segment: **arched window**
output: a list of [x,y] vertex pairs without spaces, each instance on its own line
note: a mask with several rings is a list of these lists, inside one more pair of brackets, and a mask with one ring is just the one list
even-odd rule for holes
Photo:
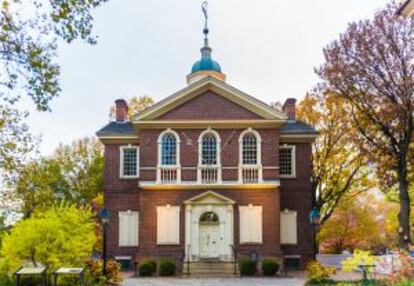
[[242,133],[239,140],[240,144],[240,161],[241,165],[261,165],[261,138],[259,133],[253,129],[250,128]]
[[208,212],[205,212],[201,215],[199,220],[200,224],[215,224],[219,223],[219,218],[217,214],[215,212],[211,211],[206,211]]
[[243,165],[256,165],[257,163],[257,140],[256,136],[252,133],[248,133],[244,135],[242,145],[242,149],[243,154],[242,155]]
[[176,165],[177,161],[177,144],[175,136],[172,134],[165,134],[162,139],[162,145],[161,164],[164,165]]
[[219,165],[220,163],[219,149],[220,143],[220,139],[218,133],[212,130],[206,130],[201,134],[199,139],[200,149],[200,164],[203,165]]
[[159,164],[162,166],[174,166],[179,165],[179,145],[180,141],[177,133],[169,129],[160,134],[158,139],[159,149]]

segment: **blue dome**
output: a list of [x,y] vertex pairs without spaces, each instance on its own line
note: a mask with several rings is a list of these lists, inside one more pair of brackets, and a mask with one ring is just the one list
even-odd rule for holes
[[219,64],[215,61],[210,58],[202,58],[202,59],[196,62],[192,67],[192,73],[198,72],[201,71],[215,71],[221,73],[221,68]]

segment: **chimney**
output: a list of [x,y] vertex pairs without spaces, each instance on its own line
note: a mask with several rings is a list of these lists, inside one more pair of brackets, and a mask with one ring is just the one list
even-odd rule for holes
[[128,117],[128,107],[127,102],[123,99],[119,99],[115,101],[116,109],[116,122],[123,122],[127,121]]
[[282,108],[283,112],[288,116],[288,120],[296,120],[296,99],[294,98],[287,98]]

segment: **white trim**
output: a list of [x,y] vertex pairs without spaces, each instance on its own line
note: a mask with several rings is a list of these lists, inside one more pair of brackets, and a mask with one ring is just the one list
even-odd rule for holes
[[[202,180],[201,176],[203,167],[207,167],[216,168],[217,170],[217,183],[221,183],[222,181],[221,157],[221,139],[219,133],[209,127],[209,128],[200,133],[198,140],[198,158],[197,177],[197,181],[201,184]],[[202,164],[202,143],[203,137],[208,134],[213,134],[216,139],[217,146],[216,147],[216,157],[217,163],[214,165],[210,165]]]
[[[134,179],[139,178],[140,172],[139,168],[140,154],[140,150],[139,146],[136,146],[130,144],[126,145],[120,146],[120,158],[119,163],[120,161],[119,170],[119,175],[121,179]],[[124,175],[123,170],[124,172],[124,165],[123,167],[124,161],[124,149],[136,149],[137,153],[136,164],[136,175]]]
[[[261,136],[259,132],[251,128],[248,128],[241,133],[239,137],[239,182],[242,183],[243,181],[243,167],[257,168],[258,170],[258,181],[260,184],[263,180],[263,176],[262,158],[261,144],[262,146],[262,140]],[[245,164],[243,162],[243,138],[246,134],[250,134],[249,133],[253,134],[256,138],[257,142],[257,154],[256,152],[257,160],[257,164],[253,165]]]
[[[296,147],[297,146],[293,145],[284,144],[279,146],[279,149],[290,149],[292,150],[291,159],[291,167],[292,173],[288,175],[284,175],[280,174],[280,178],[296,178]],[[279,168],[280,166],[280,155],[279,157]]]
[[[133,117],[133,121],[134,123],[141,120],[146,120],[155,118],[176,107],[175,102],[182,101],[179,105],[209,89],[230,100],[241,105],[243,104],[249,106],[247,109],[259,115],[268,119],[274,119],[287,120],[287,116],[282,112],[277,110],[249,95],[225,83],[210,76],[209,76],[192,84],[150,107]],[[161,113],[158,111],[164,109],[167,109]]]
[[[175,131],[170,128],[168,128],[159,134],[157,141],[158,146],[157,163],[157,182],[161,184],[161,170],[164,168],[172,169],[176,169],[177,171],[177,183],[181,183],[181,175],[180,154],[180,150],[181,142],[179,134]],[[176,141],[176,164],[174,165],[163,165],[162,162],[162,141],[163,137],[168,134],[171,134],[175,137]]]

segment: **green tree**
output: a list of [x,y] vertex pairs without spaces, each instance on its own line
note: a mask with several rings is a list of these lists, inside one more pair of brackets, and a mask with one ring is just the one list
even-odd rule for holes
[[410,203],[408,173],[409,175],[411,153],[410,144],[414,134],[414,55],[413,18],[398,17],[396,12],[399,7],[399,3],[393,2],[384,9],[376,13],[373,19],[351,23],[346,32],[340,38],[324,48],[325,62],[317,72],[323,81],[322,86],[347,102],[350,106],[350,113],[359,133],[353,139],[367,156],[368,160],[376,166],[383,185],[389,187],[395,185],[398,190],[400,207],[399,216],[399,222],[401,229],[399,240],[400,246],[407,249],[410,242]]
[[321,210],[321,224],[324,224],[331,216],[342,199],[362,193],[374,187],[376,182],[368,177],[373,170],[367,167],[365,158],[357,146],[351,139],[355,134],[356,131],[350,120],[346,104],[343,99],[330,95],[332,94],[321,92],[316,92],[312,93],[308,93],[304,99],[298,104],[297,113],[298,119],[315,127],[318,131],[319,135],[313,145],[312,160],[312,173],[311,178],[313,190],[313,195],[314,205]]
[[[128,101],[128,108],[129,106],[128,114],[128,118],[131,119],[137,114],[147,108],[153,105],[155,103],[154,102],[153,98],[147,95],[143,95],[145,96],[135,96],[131,97]],[[111,106],[109,116],[112,121],[115,117],[115,106]]]
[[9,186],[10,200],[17,200],[21,202],[20,210],[26,218],[31,215],[35,210],[49,207],[57,202],[62,200],[79,205],[92,205],[93,201],[99,194],[103,192],[103,147],[100,142],[95,139],[87,138],[76,141],[69,145],[60,145],[50,157],[44,157],[30,162],[20,171],[19,175],[13,183]]
[[51,100],[59,95],[61,90],[59,81],[60,73],[60,68],[57,62],[59,43],[63,41],[69,43],[77,39],[81,39],[90,44],[96,43],[96,38],[92,33],[93,21],[92,10],[101,4],[106,0],[86,0],[82,1],[56,0],[0,0],[0,176],[13,176],[17,172],[23,157],[28,156],[36,145],[36,140],[29,132],[25,120],[27,113],[16,107],[16,103],[23,97],[29,97],[33,102],[37,110],[42,111],[50,110],[49,104]]
[[0,267],[2,273],[6,274],[10,274],[27,261],[29,261],[35,266],[41,264],[49,267],[50,272],[59,267],[82,267],[93,251],[96,240],[94,215],[90,208],[61,203],[45,210],[35,212],[32,217],[19,221],[10,232],[10,234],[5,235],[0,253],[2,259]]

